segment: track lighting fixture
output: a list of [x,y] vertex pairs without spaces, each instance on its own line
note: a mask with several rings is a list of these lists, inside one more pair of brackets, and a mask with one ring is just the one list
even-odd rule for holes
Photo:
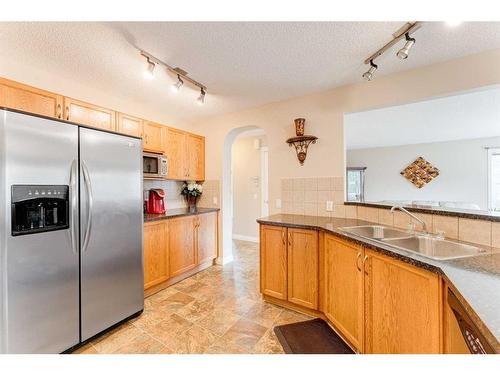
[[147,59],[147,69],[144,73],[144,77],[147,79],[153,79],[154,77],[154,75],[155,63],[153,62],[148,58]]
[[364,62],[366,64],[370,64],[370,69],[361,76],[368,81],[372,80],[374,72],[376,71],[378,67],[373,61],[377,58],[381,56],[390,49],[397,43],[404,38],[406,41],[404,46],[396,53],[397,57],[401,59],[405,59],[408,57],[409,51],[415,43],[415,39],[410,36],[416,31],[421,28],[423,22],[406,22],[402,27],[392,34],[392,39],[374,53],[367,58]]
[[177,82],[172,85],[171,87],[173,91],[177,92],[181,89],[185,81],[199,88],[201,92],[197,100],[198,104],[204,104],[207,90],[206,86],[188,76],[189,73],[178,67],[173,67],[166,63],[153,56],[145,51],[140,51],[140,54],[146,59],[148,64],[147,69],[144,73],[146,78],[150,79],[154,77],[154,70],[156,65],[160,65],[164,67],[171,73],[175,74],[177,77]]
[[178,81],[174,84],[172,85],[172,89],[175,93],[179,92],[184,83],[185,82],[181,79],[179,74],[177,75]]
[[369,70],[365,72],[362,76],[365,80],[370,81],[372,80],[374,72],[377,70],[378,66],[378,65],[373,62],[373,60],[370,60],[370,66]]
[[408,57],[409,53],[409,51],[413,45],[414,45],[416,40],[414,38],[410,37],[409,33],[405,33],[405,36],[406,42],[403,48],[400,49],[397,53],[397,57],[401,59],[405,59]]
[[200,91],[200,95],[197,100],[197,101],[199,105],[203,105],[205,101],[205,97],[206,93],[204,89],[202,87]]

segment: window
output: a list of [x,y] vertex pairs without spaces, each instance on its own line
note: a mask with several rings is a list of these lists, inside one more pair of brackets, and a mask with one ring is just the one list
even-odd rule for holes
[[489,210],[500,211],[500,148],[489,148],[488,151],[488,188]]
[[358,168],[354,167],[348,167],[346,172],[347,192],[347,201],[356,202],[364,202],[364,177],[365,167]]

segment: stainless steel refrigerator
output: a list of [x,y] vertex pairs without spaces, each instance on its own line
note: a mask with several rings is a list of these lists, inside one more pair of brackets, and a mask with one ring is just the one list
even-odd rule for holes
[[7,110],[0,111],[0,353],[57,353],[62,352],[86,340],[143,309],[143,260],[142,147],[140,139],[115,134]]

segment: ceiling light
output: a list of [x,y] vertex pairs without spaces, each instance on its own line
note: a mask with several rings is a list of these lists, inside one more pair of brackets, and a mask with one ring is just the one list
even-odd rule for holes
[[401,59],[405,59],[408,57],[409,53],[409,51],[413,45],[414,45],[416,40],[415,39],[410,37],[409,33],[407,33],[405,34],[406,42],[403,48],[400,49],[397,53],[397,57]]
[[368,81],[371,81],[373,77],[373,73],[377,70],[378,66],[379,65],[374,64],[373,60],[370,60],[370,66],[369,70],[362,75],[363,78]]
[[463,22],[462,21],[458,21],[454,20],[455,21],[446,21],[446,24],[451,27],[454,27],[459,25]]
[[184,83],[180,76],[181,75],[177,75],[178,81],[174,84],[172,85],[172,89],[175,93],[179,92]]
[[206,93],[204,89],[202,88],[201,87],[200,95],[197,100],[197,101],[199,105],[203,105],[205,101],[205,97]]
[[148,70],[144,71],[144,76],[146,79],[150,79],[150,80],[154,78],[154,75],[155,63],[153,63],[148,57],[147,60],[147,69]]

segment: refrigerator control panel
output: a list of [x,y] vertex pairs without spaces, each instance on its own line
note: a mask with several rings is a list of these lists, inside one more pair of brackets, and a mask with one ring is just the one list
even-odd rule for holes
[[66,185],[12,185],[11,192],[11,208],[12,236],[24,235],[65,229],[69,228],[69,187]]

